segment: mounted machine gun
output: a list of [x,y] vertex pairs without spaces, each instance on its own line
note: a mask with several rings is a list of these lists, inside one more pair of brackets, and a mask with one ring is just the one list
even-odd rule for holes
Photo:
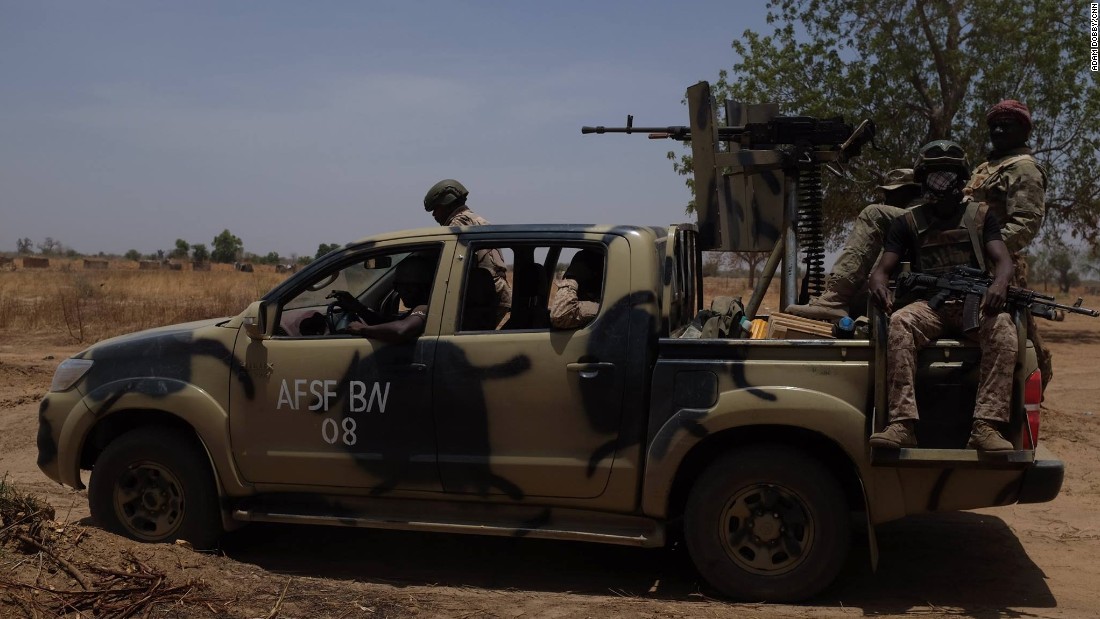
[[772,251],[763,274],[745,311],[752,318],[781,260],[783,265],[781,304],[784,308],[796,301],[799,245],[803,246],[808,266],[805,284],[809,294],[819,294],[824,286],[824,236],[823,232],[821,166],[836,168],[859,154],[863,145],[873,141],[875,127],[869,120],[854,128],[839,117],[824,119],[803,116],[779,117],[777,104],[746,105],[735,102],[726,102],[725,118],[740,125],[719,127],[709,84],[703,80],[687,89],[690,126],[633,127],[633,117],[628,115],[626,127],[582,127],[582,134],[647,133],[651,139],[673,139],[691,142],[695,184],[700,250]]

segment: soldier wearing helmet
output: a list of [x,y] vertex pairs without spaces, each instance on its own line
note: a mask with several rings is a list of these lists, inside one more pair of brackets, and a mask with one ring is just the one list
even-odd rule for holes
[[[1019,252],[1029,244],[1038,232],[1045,211],[1043,196],[1046,178],[1025,144],[1032,125],[1027,107],[1015,100],[1006,100],[995,105],[986,116],[993,148],[988,160],[976,168],[963,191],[977,200],[985,202],[1003,225],[1002,235],[1011,252]],[[809,304],[788,306],[784,311],[807,318],[834,321],[848,314],[852,299],[863,287],[867,277],[880,254],[885,234],[893,219],[903,214],[906,204],[889,203],[868,205],[858,216],[846,243],[827,278],[823,294],[810,300]],[[1017,276],[1025,272],[1026,262],[1017,260]],[[1044,381],[1048,379],[1050,371],[1040,360]],[[894,184],[887,182],[879,188],[884,190]]]
[[[424,207],[441,226],[474,226],[489,225],[488,221],[476,214],[466,205],[469,192],[462,183],[454,179],[443,179],[432,186],[425,195]],[[492,275],[497,298],[497,324],[511,309],[511,287],[507,279],[507,269],[501,252],[496,249],[484,249],[477,252],[477,266],[485,269]]]
[[946,333],[962,338],[962,304],[949,302],[933,310],[927,301],[917,301],[894,311],[887,283],[903,259],[911,262],[915,271],[939,275],[961,265],[992,269],[995,278],[983,301],[977,338],[982,351],[978,394],[974,409],[972,431],[967,448],[988,451],[1012,451],[1013,445],[1003,437],[1001,425],[1009,421],[1012,380],[1017,354],[1017,336],[1014,322],[1004,310],[1007,288],[1013,276],[1013,264],[998,221],[986,204],[970,200],[963,191],[970,176],[970,165],[960,145],[939,139],[922,147],[914,166],[914,179],[921,184],[926,203],[893,220],[887,233],[882,256],[870,277],[870,293],[875,302],[891,314],[889,323],[887,376],[889,405],[889,423],[883,431],[871,435],[871,446],[890,449],[917,446],[916,425],[919,417],[914,389],[919,348]]

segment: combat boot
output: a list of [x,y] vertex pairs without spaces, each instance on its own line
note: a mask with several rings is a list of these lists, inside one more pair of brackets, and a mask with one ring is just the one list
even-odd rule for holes
[[880,448],[893,449],[897,449],[905,447],[916,447],[918,443],[915,431],[915,426],[916,422],[912,420],[905,421],[896,421],[889,423],[885,429],[881,432],[872,434],[869,441],[871,446]]
[[831,276],[826,279],[824,292],[820,296],[811,298],[807,304],[793,304],[784,309],[784,313],[810,319],[833,322],[848,315],[850,303],[855,291],[851,284]]
[[973,423],[971,435],[967,444],[967,449],[975,449],[981,451],[993,452],[1010,451],[1015,447],[1007,440],[1003,436],[994,425],[987,421],[979,419],[975,419]]

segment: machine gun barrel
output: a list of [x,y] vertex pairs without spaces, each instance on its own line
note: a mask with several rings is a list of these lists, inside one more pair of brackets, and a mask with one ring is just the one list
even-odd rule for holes
[[581,130],[582,134],[589,134],[622,133],[626,134],[641,133],[648,133],[651,139],[662,139],[669,138],[681,140],[690,140],[690,128],[686,126],[646,127],[638,127],[628,126],[624,127],[584,126]]
[[[745,148],[769,148],[778,145],[808,145],[818,147],[838,148],[842,146],[856,154],[863,143],[872,139],[874,134],[873,126],[861,125],[858,133],[840,117],[821,119],[805,116],[780,117],[761,123],[749,123],[743,126],[717,127],[718,141],[737,142]],[[691,128],[686,126],[642,127],[633,127],[633,116],[628,116],[625,127],[585,126],[581,129],[582,134],[626,133],[647,133],[652,140],[665,138],[686,141],[691,140]]]

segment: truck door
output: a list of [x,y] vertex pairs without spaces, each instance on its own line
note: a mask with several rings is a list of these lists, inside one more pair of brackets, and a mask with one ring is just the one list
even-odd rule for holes
[[[505,244],[473,240],[469,246],[459,248],[451,280],[464,283],[448,296],[443,331],[438,341],[433,389],[438,396],[433,403],[438,432],[440,471],[445,491],[489,495],[592,498],[603,492],[614,464],[621,427],[625,368],[632,336],[626,301],[630,293],[629,247],[625,238],[578,234],[572,239],[511,241]],[[548,325],[550,308],[566,267],[582,250],[597,253],[603,265],[594,296],[598,312],[593,320],[561,329]],[[512,280],[512,310],[509,317],[489,329],[470,318],[479,315],[471,285],[479,277],[475,252],[497,248],[505,257]]]
[[[435,432],[431,415],[434,356],[447,269],[437,267],[454,245],[431,245],[375,247],[347,251],[345,256],[325,262],[330,266],[305,271],[295,278],[301,280],[278,299],[278,324],[269,340],[251,340],[243,331],[237,339],[235,357],[244,361],[231,379],[230,428],[234,455],[244,478],[259,483],[370,488],[374,490],[440,490],[435,458]],[[385,319],[403,312],[393,288],[394,270],[399,262],[415,254],[427,256],[436,267],[425,332],[412,343],[390,344],[337,332],[351,317],[330,305],[332,290],[346,290]]]

